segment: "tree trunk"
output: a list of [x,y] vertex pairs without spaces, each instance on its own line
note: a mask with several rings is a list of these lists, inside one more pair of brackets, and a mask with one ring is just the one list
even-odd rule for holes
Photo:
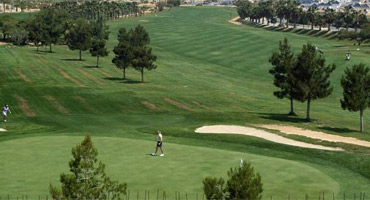
[[315,29],[314,28],[314,24],[315,23],[311,22],[311,30]]
[[290,97],[290,109],[291,107],[289,114],[290,115],[295,115],[294,111],[293,102],[293,97]]
[[262,20],[262,24],[264,24],[264,20],[265,18],[263,16]]
[[123,71],[123,80],[125,80],[125,70],[126,68],[124,66]]
[[331,25],[332,24],[328,23],[328,31],[331,31]]
[[357,25],[356,27],[355,25],[355,31],[357,34],[358,29]]
[[99,56],[97,56],[97,64],[96,66],[98,69],[99,65]]
[[363,132],[364,131],[363,122],[363,110],[360,110],[360,131]]
[[3,4],[3,12],[5,13],[6,12],[5,1]]
[[144,68],[142,68],[141,71],[142,83],[144,82]]
[[279,23],[280,27],[282,24],[282,18],[279,18],[280,22]]
[[310,97],[307,101],[307,107],[306,120],[309,121],[311,120],[310,115],[310,106],[311,100]]
[[82,50],[80,48],[79,53],[79,59],[81,62],[82,58]]
[[52,44],[50,44],[49,48],[49,52],[52,52]]
[[296,18],[294,21],[294,30],[296,27],[297,22],[296,24]]
[[322,28],[322,27],[320,24],[319,29],[320,32]]
[[38,43],[36,43],[37,51],[38,52],[39,51],[39,47]]

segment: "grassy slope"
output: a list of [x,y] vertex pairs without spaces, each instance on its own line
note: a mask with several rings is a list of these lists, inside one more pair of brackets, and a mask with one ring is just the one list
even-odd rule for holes
[[[366,158],[359,153],[331,153],[320,151],[302,149],[275,144],[258,139],[239,136],[228,136],[198,135],[193,133],[194,128],[207,124],[293,123],[294,125],[320,129],[318,125],[333,133],[358,137],[370,140],[369,135],[357,133],[357,115],[341,110],[339,105],[340,91],[339,83],[344,67],[362,61],[368,64],[368,46],[358,52],[353,50],[352,61],[344,62],[344,53],[349,49],[355,49],[349,44],[295,34],[270,31],[246,26],[238,26],[227,23],[231,10],[220,8],[179,8],[156,15],[110,22],[112,34],[108,45],[111,50],[116,43],[116,34],[120,27],[133,27],[140,23],[148,30],[151,36],[154,53],[158,55],[158,69],[146,74],[147,84],[137,84],[141,74],[132,70],[128,71],[128,81],[123,82],[118,79],[121,75],[110,62],[112,54],[107,58],[102,59],[101,69],[90,68],[96,61],[85,52],[85,61],[79,62],[71,60],[78,57],[78,52],[72,52],[63,46],[54,46],[55,54],[36,53],[32,47],[0,47],[0,56],[2,60],[0,64],[0,102],[8,102],[14,108],[9,124],[0,124],[1,127],[11,130],[7,133],[0,133],[3,141],[19,137],[45,135],[80,135],[88,132],[94,135],[152,140],[154,129],[161,129],[165,131],[166,141],[170,142],[244,152],[301,161],[317,168],[337,181],[343,191],[352,192],[369,190],[370,182],[355,171],[348,170],[347,167],[356,168],[357,161]],[[272,79],[267,72],[270,67],[267,61],[272,51],[276,50],[277,44],[284,36],[288,37],[294,50],[298,51],[303,43],[309,41],[317,45],[325,52],[328,62],[335,62],[339,67],[331,79],[336,89],[330,98],[313,102],[313,117],[319,120],[310,124],[301,124],[299,119],[290,119],[285,116],[289,106],[287,101],[275,99],[271,94],[274,89],[271,83]],[[23,97],[38,116],[32,118],[26,117],[20,108],[22,104],[14,99],[17,95]],[[165,102],[163,98],[171,98],[193,109],[193,113]],[[141,101],[148,101],[156,105],[160,111],[153,111],[142,105]],[[65,110],[49,102],[44,96],[52,96]],[[305,105],[297,104],[298,113],[303,117]],[[26,76],[28,80],[21,79],[20,72]],[[199,102],[203,107],[196,105],[193,101]],[[46,186],[37,186],[43,190]],[[63,77],[66,73],[69,78]]]

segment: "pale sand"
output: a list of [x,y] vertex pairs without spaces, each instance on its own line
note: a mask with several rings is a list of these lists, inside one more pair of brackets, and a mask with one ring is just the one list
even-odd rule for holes
[[228,21],[230,23],[237,25],[242,25],[242,23],[236,20],[241,19],[238,17],[240,16],[236,17]]
[[311,144],[303,142],[297,141],[280,136],[266,131],[248,127],[231,125],[214,125],[212,126],[204,126],[196,129],[195,132],[198,133],[204,133],[227,134],[235,134],[251,136],[261,138],[270,141],[282,144],[306,148],[317,149],[335,151],[343,151],[343,149],[339,148],[328,147],[320,145]]
[[5,132],[6,130],[2,128],[0,128],[0,132]]
[[277,130],[281,132],[286,134],[304,136],[310,138],[317,139],[325,141],[333,142],[337,142],[356,145],[360,146],[369,147],[370,147],[370,142],[368,141],[360,140],[356,138],[350,137],[346,137],[330,134],[325,133],[317,131],[313,131],[300,128],[292,126],[280,125],[262,125],[258,127],[260,127],[273,130]]

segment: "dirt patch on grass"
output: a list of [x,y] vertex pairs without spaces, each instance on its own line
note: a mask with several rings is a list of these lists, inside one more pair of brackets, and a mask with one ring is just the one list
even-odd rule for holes
[[24,114],[28,117],[33,117],[37,116],[35,112],[33,111],[29,105],[28,101],[22,97],[17,95],[14,96],[18,103],[19,108],[21,109]]
[[4,42],[0,42],[0,46],[7,45],[9,43]]
[[61,113],[69,115],[70,114],[67,109],[58,102],[54,97],[50,96],[44,96],[45,99],[49,101],[54,108],[55,108]]
[[95,108],[90,106],[90,105],[85,98],[84,98],[80,96],[76,96],[75,98],[74,96],[74,99],[82,104],[83,104],[84,108],[85,108],[91,112],[96,113],[98,112]]
[[98,79],[89,73],[83,70],[79,69],[77,70],[84,76],[95,83],[99,85],[105,85],[106,83]]
[[194,110],[187,106],[176,101],[169,98],[166,98],[163,100],[170,104],[175,106],[181,109],[189,111],[194,111]]
[[156,105],[153,104],[147,101],[142,101],[141,104],[148,108],[148,109],[158,111],[159,110]]
[[237,25],[242,25],[242,23],[240,21],[240,17],[238,16],[228,21],[230,23]]
[[367,147],[370,147],[370,142],[351,137],[346,137],[330,134],[329,134],[322,132],[309,130],[296,127],[292,126],[280,125],[261,125],[258,127],[260,127],[273,130],[277,130],[283,133],[290,135],[297,135],[320,140],[332,142],[336,142],[350,144]]
[[270,141],[277,143],[293,146],[301,147],[305,148],[316,149],[334,151],[343,151],[343,149],[339,148],[328,147],[320,145],[311,144],[294,140],[290,139],[262,130],[260,130],[253,128],[241,126],[227,125],[215,125],[211,126],[204,126],[199,128],[194,131],[197,133],[203,133],[226,134],[234,134],[250,136],[261,138]]
[[70,76],[64,71],[62,69],[58,69],[58,71],[64,78],[78,86],[81,87],[84,85],[79,81],[75,79]]
[[23,73],[23,72],[18,69],[14,69],[15,71],[21,79],[28,83],[32,83],[32,81],[26,77]]
[[200,107],[210,111],[217,112],[221,112],[219,111],[218,110],[211,107],[210,107],[203,105],[196,101],[193,101],[194,104]]

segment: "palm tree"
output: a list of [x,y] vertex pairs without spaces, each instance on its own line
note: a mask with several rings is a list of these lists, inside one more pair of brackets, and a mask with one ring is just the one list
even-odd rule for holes
[[313,6],[309,8],[307,14],[307,16],[311,24],[311,30],[313,30],[315,21],[316,21],[315,16],[316,18],[316,14],[315,14],[317,10],[317,7],[315,6]]
[[282,26],[282,21],[284,17],[286,14],[286,1],[284,0],[279,0],[277,4],[276,12],[277,16],[279,19],[279,26]]
[[323,15],[325,23],[327,23],[328,27],[328,31],[331,31],[331,26],[336,18],[336,15],[335,10],[328,8],[327,8],[324,13],[324,17]]

